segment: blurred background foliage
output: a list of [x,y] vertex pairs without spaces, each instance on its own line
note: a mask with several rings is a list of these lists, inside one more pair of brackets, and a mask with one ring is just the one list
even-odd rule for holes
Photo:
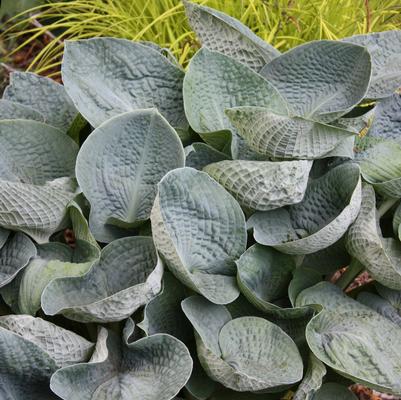
[[[58,68],[62,56],[64,39],[78,39],[102,36],[111,36],[137,40],[153,41],[166,48],[170,49],[184,67],[199,46],[186,21],[183,6],[180,0],[70,0],[68,1],[56,1],[34,7],[10,18],[3,25],[0,37],[3,41],[12,42],[10,56],[24,50],[32,48],[38,40],[43,43],[30,58],[27,68],[32,71],[52,76],[59,74]],[[196,2],[219,9],[240,20],[261,37],[282,51],[311,40],[320,39],[335,39],[361,33],[401,28],[401,0],[396,0],[195,0]],[[10,13],[19,12],[38,0],[8,0],[11,8]]]

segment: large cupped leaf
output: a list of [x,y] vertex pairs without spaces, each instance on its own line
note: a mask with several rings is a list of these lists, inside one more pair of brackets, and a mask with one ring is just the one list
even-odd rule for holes
[[22,269],[26,267],[32,257],[35,257],[36,253],[36,248],[32,241],[24,234],[19,232],[12,235],[2,247],[0,250],[0,288],[11,282]]
[[52,373],[61,367],[89,360],[93,344],[78,335],[39,318],[21,315],[17,316],[10,315],[0,317],[0,355],[1,359],[0,368],[0,396],[5,399],[22,400],[46,400],[55,399],[49,389],[49,380]]
[[370,80],[371,72],[371,61],[369,53],[366,48],[349,43],[323,40],[308,43],[297,47],[283,54],[266,65],[260,73],[273,85],[286,100],[289,105],[291,115],[322,122],[330,122],[347,113],[365,97]]
[[229,193],[205,173],[191,168],[181,168],[170,172],[159,182],[159,191],[152,212],[152,230],[156,247],[170,269],[179,280],[211,301],[217,304],[228,304],[237,298],[239,294],[235,278],[236,269],[235,262],[245,250],[247,238],[244,215],[239,205]]
[[236,19],[214,9],[194,3],[188,1],[184,1],[187,16],[191,26],[204,47],[221,53],[231,57],[241,62],[256,71],[259,71],[263,66],[274,58],[280,55],[279,51],[256,35],[246,26]]
[[[31,108],[41,115],[46,123],[62,130],[66,132],[69,127],[78,113],[71,100],[67,94],[63,86],[51,79],[31,73],[23,72],[13,72],[10,78],[10,84],[4,91],[3,99]],[[28,118],[36,120],[38,118]]]
[[302,117],[289,114],[279,114],[266,107],[254,107],[244,106],[226,109],[226,114],[235,128],[251,149],[260,154],[271,157],[282,158],[311,159],[338,156],[352,158],[353,145],[355,134],[353,130],[327,124]]
[[7,119],[22,119],[33,120],[43,122],[46,120],[39,112],[28,106],[19,103],[4,99],[0,99],[0,120]]
[[183,88],[185,112],[192,129],[201,134],[205,141],[209,141],[207,136],[216,131],[222,136],[226,130],[233,132],[233,138],[231,149],[234,158],[242,158],[246,156],[255,159],[255,154],[249,155],[249,148],[245,147],[243,140],[237,135],[236,131],[225,114],[227,108],[242,106],[253,106],[266,107],[276,112],[286,112],[286,104],[275,88],[261,76],[240,62],[220,53],[211,51],[203,47],[192,59],[185,77]]
[[182,95],[182,83],[184,76],[184,71],[152,47],[123,39],[109,38],[96,38],[88,40],[67,41],[62,66],[62,77],[67,91],[79,111],[95,128],[110,118],[119,114],[137,109],[152,108],[157,108],[160,112],[169,122],[173,127],[186,127],[187,123],[184,115]]
[[80,276],[87,272],[90,267],[100,255],[99,249],[90,243],[77,239],[73,248],[61,243],[48,243],[38,246],[37,255],[32,259],[24,270],[20,278],[18,302],[18,308],[21,313],[35,315],[41,306],[41,296],[43,291],[49,282],[56,278],[72,276]]
[[160,292],[163,268],[158,258],[151,237],[136,236],[119,239],[112,242],[102,250],[100,258],[85,275],[73,277],[54,278],[46,287],[42,294],[41,299],[42,308],[47,315],[61,314],[73,320],[84,322],[106,322],[119,321],[125,319]]
[[199,296],[194,296],[185,300],[182,304],[183,310],[194,327],[197,344],[197,353],[203,367],[208,375],[228,388],[238,391],[264,391],[289,385],[299,381],[302,377],[303,366],[301,357],[295,344],[289,336],[276,325],[262,318],[256,317],[243,317],[232,319],[230,314],[224,306],[212,304],[207,300]]
[[361,202],[361,184],[359,168],[355,163],[346,163],[332,169],[320,178],[311,181],[308,186],[303,200],[298,204],[266,212],[255,212],[248,221],[248,226],[253,228],[255,240],[259,243],[274,247],[282,252],[290,254],[307,254],[316,252],[330,246],[339,240],[347,230],[350,224],[354,221],[358,214]]
[[101,125],[90,135],[81,148],[77,158],[76,172],[78,182],[91,205],[91,209],[89,221],[92,232],[97,240],[103,242],[109,242],[118,237],[125,236],[129,233],[124,229],[135,226],[149,218],[151,209],[157,192],[157,184],[168,171],[184,165],[184,153],[182,145],[176,132],[160,114],[154,109],[127,112],[115,117]]
[[287,299],[287,293],[288,285],[292,278],[292,274],[295,268],[295,261],[293,257],[281,253],[274,249],[256,244],[247,249],[247,250],[236,263],[238,271],[237,278],[240,289],[247,299],[256,307],[265,313],[276,317],[291,318],[298,318],[307,313],[309,309],[285,308],[286,301],[290,307],[290,305]]
[[376,104],[373,115],[374,117],[372,124],[368,132],[369,136],[391,140],[397,141],[399,144],[401,141],[401,94],[395,94],[383,99]]
[[243,206],[253,210],[265,211],[300,202],[303,198],[305,192],[312,163],[304,160],[298,161],[271,162],[267,161],[230,160],[226,160],[207,165],[203,170],[207,173],[219,183]]
[[52,376],[50,386],[53,391],[60,397],[65,400],[170,400],[178,393],[188,380],[192,370],[192,360],[188,350],[182,342],[170,335],[160,334],[149,336],[129,344],[120,340],[114,332],[102,328],[99,332],[96,349],[89,363],[71,366],[60,369]]
[[66,213],[66,205],[74,195],[76,185],[73,179],[78,146],[67,135],[55,128],[37,121],[21,120],[2,120],[0,124],[0,144],[2,151],[0,158],[0,226],[14,230],[19,230],[25,232],[39,242],[46,242],[51,234],[59,229]]
[[401,86],[401,31],[396,30],[392,31],[373,33],[362,35],[356,35],[343,40],[349,42],[366,47],[371,56],[372,62],[372,76],[367,95],[368,98],[384,98],[389,96],[397,89]]
[[357,218],[350,228],[347,235],[347,246],[348,252],[360,262],[370,273],[377,281],[393,289],[401,289],[401,242],[392,238],[383,238],[378,222],[375,194],[373,188],[366,184],[363,189],[363,198],[360,212]]
[[399,327],[375,312],[357,308],[359,309],[345,311],[341,310],[332,311],[324,310],[314,317],[307,326],[306,335],[309,346],[317,358],[346,377],[380,391],[396,394],[401,394],[401,362],[399,356],[401,349],[401,339]]
[[397,198],[401,197],[401,144],[390,141],[385,141],[374,145],[358,155],[358,158],[361,169],[361,173],[365,181],[369,182],[381,194],[387,197]]

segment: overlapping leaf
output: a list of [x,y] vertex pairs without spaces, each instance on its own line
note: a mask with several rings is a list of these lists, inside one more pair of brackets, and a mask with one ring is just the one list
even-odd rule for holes
[[343,40],[349,42],[359,45],[365,46],[371,55],[372,63],[372,76],[367,95],[368,98],[384,98],[390,96],[397,89],[401,87],[401,31],[393,30],[395,31],[380,32],[361,35],[356,35]]
[[256,71],[259,71],[263,66],[274,58],[280,55],[280,52],[272,46],[257,36],[247,27],[237,20],[223,13],[211,8],[187,1],[184,1],[186,12],[190,25],[197,35],[203,46],[211,50],[216,51],[231,57],[241,62]]
[[10,77],[10,85],[4,90],[3,99],[10,101],[35,110],[37,114],[41,115],[46,123],[67,132],[67,130],[77,115],[77,111],[62,85],[48,78],[31,73],[23,72],[13,72]]
[[61,314],[73,320],[84,322],[106,322],[119,321],[125,319],[160,292],[163,269],[162,265],[158,258],[151,238],[138,236],[119,239],[112,242],[103,249],[99,261],[95,263],[85,275],[73,277],[55,278],[48,284],[42,294],[41,301],[44,312],[49,315]]
[[169,170],[184,166],[184,153],[182,145],[175,131],[161,115],[154,109],[127,112],[111,119],[103,124],[94,131],[82,146],[77,159],[76,171],[78,183],[91,204],[91,209],[89,221],[92,232],[97,240],[103,242],[109,242],[114,239],[128,234],[125,228],[131,228],[148,219],[157,190],[157,183]]
[[104,399],[117,400],[143,400],[148,399],[169,400],[175,396],[186,383],[192,370],[192,360],[185,345],[177,339],[169,335],[163,334],[152,335],[129,344],[120,340],[114,332],[102,328],[99,332],[96,348],[89,363],[71,366],[60,369],[52,376],[50,386],[53,391],[64,400],[100,400]]
[[198,356],[202,365],[209,376],[227,387],[237,391],[259,391],[287,385],[299,381],[302,376],[302,361],[297,348],[291,338],[277,326],[263,318],[255,317],[244,317],[233,319],[227,309],[223,306],[214,304],[199,296],[193,296],[185,300],[182,304],[183,310],[194,327],[196,334]]
[[0,120],[7,119],[23,119],[34,120],[44,122],[44,118],[39,112],[28,106],[15,102],[3,99],[0,99]]
[[92,126],[97,127],[110,118],[122,113],[138,109],[151,108],[158,108],[160,112],[169,122],[173,127],[183,127],[187,126],[183,109],[182,92],[183,70],[171,62],[158,51],[148,46],[123,39],[109,38],[94,38],[94,39],[66,42],[62,70],[63,81],[67,91],[80,113],[90,122]]
[[363,264],[363,265],[377,281],[393,289],[401,289],[401,266],[399,261],[401,257],[401,243],[393,238],[383,238],[378,222],[376,212],[376,203],[374,190],[371,186],[365,185],[363,189],[363,198],[360,212],[357,218],[350,228],[347,235],[347,248],[349,253]]
[[227,155],[217,150],[205,143],[198,142],[186,147],[185,150],[186,157],[185,162],[185,166],[201,170],[209,164],[225,160],[229,158]]
[[235,279],[235,261],[246,249],[246,233],[244,215],[239,205],[224,189],[205,173],[189,168],[181,168],[170,172],[159,182],[159,191],[154,204],[151,217],[153,237],[158,250],[166,262],[169,268],[183,283],[217,304],[226,304],[232,302],[239,294]]
[[[334,168],[320,178],[311,181],[307,188],[304,198],[300,203],[285,208],[264,212],[258,212],[252,215],[248,222],[248,226],[253,228],[255,240],[259,243],[274,247],[280,251],[290,254],[307,254],[316,252],[330,246],[340,239],[357,216],[361,201],[361,184],[358,165],[349,163]],[[318,214],[314,211],[317,204],[319,208]]]
[[203,170],[207,173],[224,187],[243,206],[254,210],[265,211],[300,202],[304,196],[312,163],[304,160],[300,161],[268,162],[270,161],[226,160],[207,165]]

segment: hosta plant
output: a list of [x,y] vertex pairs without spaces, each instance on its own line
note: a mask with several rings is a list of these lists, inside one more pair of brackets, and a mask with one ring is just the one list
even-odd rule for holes
[[[356,398],[348,388],[354,381],[382,392],[401,395],[401,167],[401,99],[397,91],[401,85],[401,31],[352,37],[341,41],[315,41],[281,54],[236,20],[206,7],[185,2],[188,18],[203,45],[185,72],[173,58],[154,44],[111,38],[97,38],[67,43],[62,67],[63,85],[30,73],[14,73],[0,103],[0,292],[2,297],[0,323],[0,398],[20,400],[64,399],[71,400],[267,399],[328,400]],[[357,289],[350,283],[365,270],[368,283]]]

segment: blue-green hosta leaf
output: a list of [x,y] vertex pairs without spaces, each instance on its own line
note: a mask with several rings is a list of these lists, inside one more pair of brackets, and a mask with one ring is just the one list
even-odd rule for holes
[[169,272],[165,271],[163,275],[163,287],[161,293],[147,303],[144,310],[144,320],[137,325],[149,336],[158,333],[164,333],[172,335],[185,343],[192,337],[192,330],[181,308],[181,303],[186,297],[186,288]]
[[226,109],[226,114],[232,124],[251,149],[260,154],[271,157],[282,158],[310,159],[337,156],[353,158],[353,144],[355,132],[350,130],[301,117],[277,113],[266,107],[244,106]]
[[78,113],[70,98],[67,94],[65,88],[60,84],[48,78],[31,73],[25,72],[13,72],[10,77],[10,84],[4,91],[3,99],[11,101],[33,109],[43,116],[46,123],[62,130],[66,132],[69,127]]
[[401,197],[401,144],[395,143],[391,141],[387,141],[381,143],[375,144],[364,152],[360,153],[358,158],[361,169],[361,173],[365,181],[366,181],[373,185],[376,191],[387,197],[397,198]]
[[298,266],[293,273],[293,277],[288,287],[288,296],[291,303],[293,307],[296,307],[296,300],[298,296],[302,291],[319,283],[322,279],[322,273],[319,273],[317,269],[313,269],[302,266]]
[[313,398],[313,400],[358,400],[358,398],[350,391],[348,387],[335,383],[325,383],[316,393]]
[[255,106],[266,107],[277,112],[286,111],[286,105],[276,89],[262,77],[241,63],[225,55],[202,48],[192,59],[185,77],[183,87],[185,111],[190,125],[197,132],[202,135],[220,131],[230,131],[234,134],[231,149],[234,158],[242,158],[246,156],[255,159],[255,154],[249,154],[249,149],[243,142],[225,114],[227,108],[242,106]]
[[80,112],[94,127],[119,114],[138,109],[157,108],[160,112],[169,122],[173,127],[183,127],[187,126],[183,108],[182,91],[182,83],[184,76],[184,71],[172,63],[158,51],[148,46],[123,39],[111,38],[94,38],[92,39],[66,42],[62,70],[63,81],[69,95]]
[[98,248],[87,242],[77,239],[74,249],[62,243],[48,243],[38,246],[37,256],[33,258],[23,272],[19,288],[19,311],[24,314],[35,315],[41,306],[41,296],[43,291],[49,282],[56,278],[75,276],[80,276],[87,272],[90,267],[101,254]]
[[33,120],[43,122],[46,120],[39,112],[28,106],[19,103],[4,99],[0,99],[0,120],[7,119],[22,119]]
[[[311,181],[307,188],[304,198],[300,203],[285,208],[264,212],[255,212],[248,221],[248,226],[253,227],[255,240],[259,243],[274,247],[278,250],[290,254],[308,254],[316,252],[330,246],[341,238],[358,215],[361,201],[361,184],[359,168],[356,164],[346,163],[334,168],[320,178]],[[319,213],[316,213],[316,205],[319,205]]]
[[217,150],[205,143],[194,143],[185,148],[186,159],[185,160],[185,166],[201,170],[209,164],[229,159],[228,155],[225,154]]
[[62,314],[71,319],[82,322],[110,322],[124,320],[139,308],[149,302],[161,289],[161,282],[163,267],[158,258],[151,238],[137,236],[115,240],[104,248],[101,253],[100,260],[95,263],[85,275],[74,277],[55,278],[46,287],[41,296],[42,308],[47,315]]
[[370,273],[375,280],[393,289],[401,290],[401,242],[392,238],[383,238],[381,232],[378,222],[376,211],[376,202],[374,190],[370,185],[363,186],[363,197],[360,212],[357,218],[350,228],[347,235],[347,249],[350,254],[360,262]]
[[309,346],[317,358],[344,376],[374,389],[399,395],[401,391],[401,362],[399,355],[401,348],[401,339],[399,327],[393,323],[372,310],[358,309],[343,311],[332,311],[327,309],[322,311],[310,321],[306,330],[306,336]]
[[75,162],[78,146],[67,135],[55,128],[36,121],[20,120],[2,120],[0,124],[0,145],[3,153],[0,159],[0,227],[23,231],[39,242],[44,242],[48,241],[49,236],[59,229],[66,213],[66,205],[74,195],[76,185],[72,178],[74,176]]
[[388,301],[379,296],[374,293],[366,292],[362,292],[358,295],[357,300],[363,304],[371,308],[397,325],[401,328],[401,315],[393,305]]
[[330,122],[345,114],[360,102],[365,96],[369,85],[371,73],[371,61],[369,53],[364,47],[348,43],[342,42],[321,40],[308,43],[292,49],[268,63],[260,72],[279,92],[288,102],[291,115],[305,118],[321,122]]
[[16,276],[29,262],[36,254],[36,248],[32,241],[23,233],[18,232],[11,236],[0,250],[0,288],[11,282]]
[[149,218],[151,209],[157,192],[157,184],[168,171],[184,165],[184,153],[182,145],[175,131],[161,115],[154,109],[127,112],[115,117],[104,123],[91,134],[82,146],[77,158],[76,172],[78,182],[91,205],[89,221],[91,229],[96,239],[101,242],[109,242],[118,237],[126,236],[128,232],[124,228],[130,228]]
[[50,388],[60,397],[65,400],[170,400],[178,393],[188,380],[192,369],[192,360],[188,350],[182,342],[172,336],[164,334],[158,334],[141,339],[129,344],[120,340],[114,332],[102,328],[99,332],[96,349],[89,363],[75,365],[60,369],[51,377]]
[[377,103],[373,113],[374,117],[373,121],[368,133],[369,136],[374,137],[397,141],[399,143],[401,143],[401,94],[396,94],[383,99]]
[[393,229],[394,233],[399,240],[401,241],[401,203],[400,203],[394,212],[393,219]]
[[213,379],[236,391],[261,391],[293,384],[301,379],[303,367],[302,360],[295,344],[289,336],[276,325],[262,318],[256,317],[243,317],[232,319],[230,314],[224,306],[213,304],[198,295],[185,299],[182,304],[183,310],[194,327],[196,335],[198,357],[207,374]]
[[319,389],[322,386],[323,378],[326,374],[326,369],[323,363],[312,354],[314,353],[310,353],[308,360],[308,367],[302,381],[298,387],[293,397],[293,400],[315,400],[315,394]]
[[151,216],[153,237],[157,248],[169,268],[181,282],[204,296],[216,304],[226,304],[235,300],[239,294],[235,277],[236,270],[234,261],[245,251],[247,238],[244,215],[238,203],[217,183],[205,173],[191,168],[182,168],[169,172],[159,183],[159,191],[155,201]]
[[397,290],[394,290],[380,284],[376,284],[376,289],[380,295],[381,296],[387,300],[394,308],[396,308],[397,312],[401,314],[401,291]]
[[10,234],[10,231],[6,229],[2,228],[0,228],[0,250],[3,247],[7,240]]
[[72,332],[61,328],[47,321],[29,316],[19,315],[0,316],[0,355],[1,359],[0,368],[0,397],[4,399],[23,400],[55,400],[49,389],[49,380],[52,373],[61,367],[85,361],[89,359],[93,344]]
[[248,248],[236,263],[238,271],[237,276],[237,280],[241,291],[249,301],[256,307],[267,314],[278,317],[289,318],[297,318],[307,313],[307,309],[282,308],[280,303],[287,297],[287,288],[295,268],[295,262],[294,258],[288,255],[280,253],[273,249],[256,244]]
[[263,66],[274,58],[280,55],[279,51],[256,35],[246,26],[236,19],[214,9],[187,1],[184,1],[187,16],[190,24],[203,46],[211,50],[219,52],[231,57],[244,64],[258,72]]
[[312,163],[304,160],[300,161],[286,161],[280,162],[237,160],[226,160],[207,165],[203,170],[207,173],[219,183],[243,206],[253,210],[265,211],[300,202],[304,196]]
[[371,55],[372,63],[372,77],[366,97],[371,98],[384,98],[389,96],[397,89],[401,86],[401,33],[398,29],[392,31],[373,33],[362,35],[356,35],[343,40],[349,42],[359,45],[365,46]]

